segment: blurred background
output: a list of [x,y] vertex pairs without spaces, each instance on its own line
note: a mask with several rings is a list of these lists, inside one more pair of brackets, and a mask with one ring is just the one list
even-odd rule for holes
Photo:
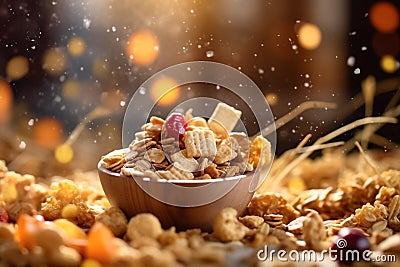
[[[121,132],[123,115],[129,100],[142,83],[153,74],[171,65],[194,60],[206,60],[220,62],[236,68],[253,79],[263,92],[276,118],[280,118],[303,102],[313,100],[334,102],[339,106],[337,110],[323,109],[306,111],[277,131],[277,154],[297,145],[310,132],[313,136],[311,141],[345,124],[368,115],[383,115],[388,104],[397,105],[399,80],[399,1],[304,0],[300,1],[279,0],[263,1],[230,0],[208,1],[194,0],[184,1],[172,0],[156,1],[120,0],[40,1],[2,0],[0,7],[0,158],[6,161],[10,169],[41,176],[64,175],[76,169],[93,170],[101,155],[121,146]],[[179,103],[183,94],[196,94],[195,89],[200,85],[172,90],[158,101],[161,117]],[[387,150],[396,148],[399,141],[399,125],[387,125],[378,132],[383,148]],[[368,78],[376,91],[372,108],[366,113],[361,95],[363,82]],[[156,101],[165,88],[173,85],[175,80],[166,77],[153,84],[148,93]],[[209,93],[220,98],[222,93],[213,86],[208,86]],[[225,102],[235,101],[230,96],[223,95]],[[340,138],[344,140],[354,135],[350,133]]]

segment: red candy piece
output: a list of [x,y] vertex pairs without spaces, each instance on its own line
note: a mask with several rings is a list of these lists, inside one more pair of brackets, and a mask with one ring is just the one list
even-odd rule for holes
[[332,253],[335,258],[340,262],[349,263],[354,261],[369,260],[362,257],[369,256],[364,252],[370,249],[370,243],[368,238],[366,235],[361,229],[344,227],[338,233],[338,238],[333,241],[332,247]]
[[167,132],[167,133],[169,137],[173,137],[176,139],[181,139],[183,136],[187,128],[187,124],[185,119],[183,115],[179,113],[172,113],[166,120],[164,125],[165,125]]
[[7,211],[2,207],[0,207],[0,222],[8,223],[9,217]]

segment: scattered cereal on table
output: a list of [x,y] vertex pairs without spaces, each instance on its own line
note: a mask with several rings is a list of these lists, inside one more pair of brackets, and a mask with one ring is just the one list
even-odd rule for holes
[[[117,207],[111,207],[105,197],[95,173],[78,173],[66,179],[62,177],[53,178],[46,183],[36,177],[16,173],[8,170],[4,162],[0,160],[0,261],[3,266],[58,266],[75,267],[162,266],[228,266],[233,244],[239,244],[254,250],[249,266],[254,262],[256,252],[265,245],[289,251],[311,249],[318,251],[328,248],[342,227],[360,228],[366,233],[374,253],[400,255],[400,170],[384,169],[377,173],[363,172],[351,165],[355,162],[347,156],[334,152],[330,153],[324,152],[321,158],[307,160],[288,173],[284,184],[278,188],[280,192],[257,191],[243,215],[239,218],[236,211],[229,208],[220,211],[213,224],[213,232],[205,233],[196,228],[178,233],[174,227],[164,230],[156,216],[149,214],[139,214],[129,219]],[[142,155],[133,153],[125,164],[137,165],[144,169],[146,162],[159,161],[154,158],[162,150],[166,157],[163,161],[152,165],[156,171],[169,171],[181,176],[168,161],[175,152],[174,148],[185,149],[179,140],[162,140],[160,126],[164,121],[154,117],[145,128],[145,137],[137,141],[147,140],[138,144]],[[245,142],[249,144],[243,136],[231,133],[231,149],[237,154],[236,158],[228,160],[229,164],[217,164],[213,159],[189,157],[184,150],[179,156],[196,161],[197,167],[192,179],[212,179],[226,175],[232,168],[236,172],[242,157],[246,157]],[[126,159],[120,151],[112,156],[105,166],[119,167]],[[161,178],[152,170],[138,171],[132,167],[119,170],[134,171],[148,177]],[[290,179],[302,179],[302,190],[290,190]],[[230,143],[225,139],[216,138],[216,146]],[[164,151],[163,145],[169,145],[172,153]],[[196,123],[205,129],[204,121],[200,120]],[[174,156],[176,162],[183,160]],[[335,157],[340,164],[334,161]]]
[[155,239],[163,232],[163,230],[159,221],[154,215],[150,214],[142,213],[144,214],[139,214],[132,218],[130,220],[127,226],[127,229],[126,234],[128,239],[130,240],[134,240],[135,238],[143,236]]
[[96,216],[95,221],[103,224],[111,230],[115,236],[121,236],[125,234],[127,227],[128,221],[126,217],[122,211],[116,207],[110,207],[106,209],[105,208],[104,212]]
[[237,211],[232,208],[226,208],[221,210],[219,214],[217,215],[213,224],[213,235],[221,241],[225,242],[236,241],[240,240],[244,238],[249,229],[238,220],[237,215]]

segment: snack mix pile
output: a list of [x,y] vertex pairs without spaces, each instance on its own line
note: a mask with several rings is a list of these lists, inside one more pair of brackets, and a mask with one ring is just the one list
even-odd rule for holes
[[[400,176],[399,155],[394,152],[374,152],[370,163],[379,163],[379,169],[365,162],[359,155],[346,155],[338,149],[324,150],[320,158],[304,160],[286,175],[279,186],[272,191],[268,184],[275,177],[269,177],[250,202],[243,215],[231,208],[221,209],[213,224],[213,231],[208,234],[197,229],[177,232],[175,228],[163,229],[159,220],[153,214],[139,214],[129,219],[117,207],[111,207],[105,196],[95,172],[76,173],[70,177],[56,177],[46,180],[26,174],[24,175],[8,170],[4,161],[0,161],[0,266],[66,266],[98,267],[106,266],[305,266],[305,262],[262,261],[257,258],[258,251],[266,246],[277,249],[302,251],[309,250],[319,252],[332,248],[347,248],[338,243],[338,237],[347,241],[350,247],[361,251],[372,250],[371,260],[383,255],[398,255],[393,266],[398,266],[400,247]],[[152,118],[149,123],[143,126],[143,132],[138,133],[128,152],[115,151],[105,157],[104,166],[111,170],[129,175],[149,176],[158,179],[208,179],[232,176],[243,171],[250,171],[262,160],[269,160],[270,155],[264,157],[260,151],[260,143],[267,144],[265,139],[259,138],[252,142],[241,140],[242,134],[228,134],[232,129],[223,124],[227,130],[198,118],[183,117],[175,114],[164,121],[158,118]],[[311,266],[338,266],[339,261],[311,262]],[[285,160],[282,156],[274,161],[272,168]],[[372,262],[364,263],[368,266],[375,266]],[[163,123],[167,130],[163,134]]]

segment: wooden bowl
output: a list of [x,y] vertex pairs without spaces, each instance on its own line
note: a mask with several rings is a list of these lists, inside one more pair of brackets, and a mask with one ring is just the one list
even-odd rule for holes
[[232,207],[236,209],[239,214],[243,212],[250,201],[254,193],[251,189],[254,182],[253,177],[253,173],[223,179],[201,180],[158,180],[140,177],[129,177],[108,170],[100,166],[100,161],[98,167],[98,172],[103,189],[112,206],[116,206],[122,210],[128,218],[140,213],[151,213],[158,217],[164,229],[174,226],[179,230],[183,230],[195,228],[199,228],[204,231],[211,231],[213,222],[215,217],[220,210],[227,207]]

